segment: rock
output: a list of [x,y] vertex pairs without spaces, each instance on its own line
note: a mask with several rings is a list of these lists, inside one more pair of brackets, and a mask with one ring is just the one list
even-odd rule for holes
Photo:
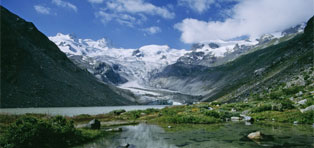
[[250,122],[245,122],[245,125],[249,125],[248,126],[253,124]]
[[298,121],[294,121],[293,124],[298,124]]
[[307,99],[306,99],[299,101],[298,104],[304,105],[307,101]]
[[246,115],[241,114],[240,116],[244,119],[243,120],[251,122],[255,120],[251,117]]
[[289,100],[294,101],[294,97],[290,97]]
[[141,116],[145,116],[147,114],[145,113],[140,113]]
[[113,128],[105,130],[105,131],[110,132],[121,132],[122,130],[122,128],[118,127],[120,128]]
[[255,131],[257,132],[250,133],[247,137],[252,140],[261,140],[262,139],[262,135],[260,131]]
[[172,128],[172,126],[168,126],[168,128]]
[[249,113],[249,110],[246,110],[242,112],[242,115],[245,115]]
[[231,117],[231,121],[239,121],[240,119],[240,117]]
[[255,76],[259,76],[263,74],[265,70],[265,68],[262,68],[255,70],[254,73]]
[[99,120],[95,119],[91,120],[86,126],[87,128],[94,129],[100,129],[100,127],[101,125]]
[[125,144],[121,144],[118,148],[127,148],[131,145],[127,143],[126,143]]
[[213,108],[212,107],[208,107],[208,110],[213,110]]
[[295,95],[298,96],[302,96],[304,94],[302,93],[304,92],[300,91]]
[[236,112],[236,111],[233,107],[230,112]]
[[314,111],[314,105],[310,105],[312,106],[308,106],[308,107],[304,109],[300,109],[301,112],[304,113],[310,111]]

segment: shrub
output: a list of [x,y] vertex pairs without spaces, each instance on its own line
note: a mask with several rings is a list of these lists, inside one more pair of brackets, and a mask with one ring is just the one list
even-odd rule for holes
[[121,115],[119,114],[123,113],[127,111],[123,109],[118,109],[120,110],[114,110],[109,113],[116,115]]
[[209,110],[205,110],[204,112],[203,110],[203,114],[207,115],[205,116],[210,116],[215,118],[219,118],[220,116],[218,112]]
[[257,107],[252,109],[251,111],[252,113],[256,113],[266,111],[272,110],[272,106],[269,104],[263,104]]
[[61,116],[57,116],[52,118],[46,119],[41,119],[31,116],[23,116],[15,122],[11,124],[5,132],[0,146],[11,148],[12,147],[35,148],[40,148],[68,147],[82,142],[90,139],[90,137],[87,137],[74,127],[73,121],[70,121]]
[[304,90],[304,87],[302,86],[294,86],[290,88],[283,89],[283,92],[287,95],[292,95],[297,93],[302,90]]

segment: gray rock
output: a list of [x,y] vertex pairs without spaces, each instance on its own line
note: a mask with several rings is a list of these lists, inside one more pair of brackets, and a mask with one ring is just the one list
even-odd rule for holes
[[118,146],[118,148],[127,148],[131,145],[127,143],[124,144],[120,144],[122,145]]
[[233,107],[230,112],[236,112],[236,111]]
[[94,129],[100,129],[100,127],[101,125],[99,120],[95,119],[91,120],[86,126],[87,128]]
[[247,121],[251,121],[250,122],[255,120],[251,117],[246,115],[241,114],[240,116],[244,119],[243,120]]
[[140,113],[141,116],[145,116],[147,114],[145,113]]
[[247,137],[252,140],[261,140],[262,139],[262,135],[260,131],[255,131],[257,132],[250,133]]
[[172,126],[168,126],[168,128],[172,128]]
[[308,107],[304,109],[301,109],[299,110],[303,113],[311,111],[314,111],[314,105],[310,105],[312,106],[308,106]]
[[302,96],[304,94],[302,93],[304,92],[300,91],[295,95],[298,96]]
[[231,121],[239,121],[240,119],[240,117],[231,117]]
[[304,105],[307,101],[307,99],[306,99],[299,101],[298,104]]
[[298,121],[294,121],[293,124],[298,124]]

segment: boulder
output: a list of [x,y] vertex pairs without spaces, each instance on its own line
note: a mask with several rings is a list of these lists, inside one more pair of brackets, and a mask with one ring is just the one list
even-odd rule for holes
[[231,121],[239,121],[240,119],[240,117],[231,117]]
[[308,107],[304,109],[301,109],[299,110],[303,113],[311,111],[314,111],[314,105],[310,105],[312,106],[308,106]]
[[252,140],[259,140],[263,139],[262,136],[262,135],[260,131],[258,131],[250,133],[247,137]]
[[251,117],[246,115],[241,114],[240,116],[244,119],[243,120],[251,122],[255,120]]
[[233,107],[230,112],[236,112],[236,111]]
[[297,103],[303,105],[306,104],[307,100],[308,99],[305,99],[300,101]]
[[99,120],[95,119],[91,120],[86,126],[87,128],[94,129],[100,129],[100,127],[101,125]]
[[141,116],[145,116],[147,114],[145,113],[140,113]]

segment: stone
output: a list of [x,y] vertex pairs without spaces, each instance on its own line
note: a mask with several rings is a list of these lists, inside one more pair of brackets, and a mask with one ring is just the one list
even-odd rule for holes
[[246,115],[241,114],[240,116],[242,117],[244,121],[248,121],[251,122],[255,120],[251,117]]
[[244,115],[245,115],[249,113],[249,110],[246,110],[241,113]]
[[298,124],[298,121],[294,121],[293,124]]
[[304,94],[302,93],[304,92],[300,91],[295,95],[298,96],[302,96]]
[[232,107],[231,112],[235,112],[237,111],[233,108]]
[[208,110],[213,110],[213,108],[212,107],[208,107]]
[[145,113],[140,113],[141,116],[145,116],[147,114]]
[[125,144],[121,144],[118,148],[127,148],[131,145],[127,143],[126,143]]
[[231,121],[239,121],[240,119],[240,117],[231,117]]
[[308,107],[304,109],[301,109],[299,110],[303,113],[311,111],[314,111],[314,105],[310,105],[312,106],[308,106]]
[[262,139],[262,135],[260,131],[258,131],[250,133],[247,137],[252,140],[261,140]]
[[168,126],[168,128],[172,128],[172,126]]
[[308,99],[305,99],[300,101],[297,103],[303,105],[306,104],[307,100]]
[[100,129],[101,124],[99,120],[95,119],[91,120],[86,126],[87,128],[94,129]]

